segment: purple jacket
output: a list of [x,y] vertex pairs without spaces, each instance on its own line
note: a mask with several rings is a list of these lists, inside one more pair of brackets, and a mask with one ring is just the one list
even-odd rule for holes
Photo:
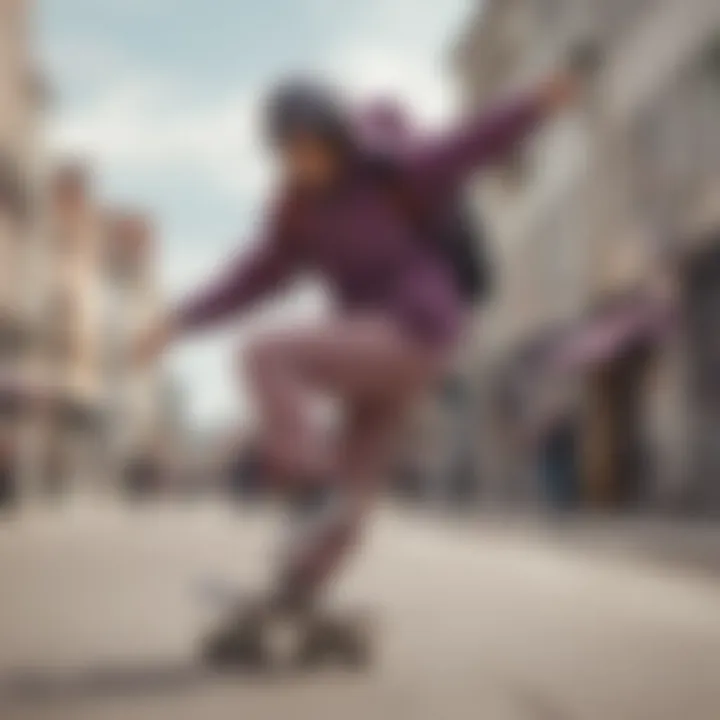
[[[183,329],[196,329],[236,314],[280,287],[300,273],[318,273],[329,285],[337,302],[347,311],[377,311],[391,316],[413,336],[433,344],[453,342],[457,337],[464,308],[450,270],[419,236],[419,231],[399,210],[386,190],[360,163],[331,197],[303,200],[301,221],[289,222],[287,209],[269,211],[265,231],[254,249],[229,263],[224,275],[181,304],[176,314]],[[403,177],[416,202],[427,208],[442,205],[472,173],[506,153],[538,124],[544,113],[539,96],[530,94],[434,139],[408,149],[401,158]]]

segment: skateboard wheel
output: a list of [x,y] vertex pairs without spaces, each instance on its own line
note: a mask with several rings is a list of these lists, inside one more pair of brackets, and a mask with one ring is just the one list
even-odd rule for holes
[[306,667],[311,667],[331,660],[353,669],[363,669],[369,666],[372,660],[371,634],[366,624],[334,619],[316,619],[307,626],[299,657],[300,664]]
[[226,667],[241,666],[251,668],[255,667],[261,668],[268,663],[263,640],[262,626],[249,623],[232,624],[209,635],[202,644],[201,655],[205,662],[214,667]]
[[262,649],[255,646],[243,645],[234,640],[214,638],[202,646],[202,657],[205,663],[215,668],[228,668],[240,666],[245,667],[261,667],[265,664]]
[[345,637],[340,638],[340,653],[345,664],[354,669],[367,669],[372,663],[372,648],[371,635],[368,627],[361,626],[351,628],[347,629]]

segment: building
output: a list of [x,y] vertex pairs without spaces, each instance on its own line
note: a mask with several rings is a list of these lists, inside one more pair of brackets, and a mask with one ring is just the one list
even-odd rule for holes
[[65,162],[56,167],[45,154],[39,125],[46,96],[32,58],[31,1],[11,0],[0,3],[0,508],[17,500],[69,495],[78,491],[111,491],[127,468],[148,460],[162,441],[160,428],[170,421],[162,415],[162,378],[157,368],[138,368],[131,365],[129,348],[134,337],[158,310],[160,299],[155,268],[155,237],[151,220],[140,212],[108,210],[96,198],[91,169],[83,163]]
[[37,361],[44,409],[38,422],[36,456],[43,458],[36,482],[39,496],[65,496],[80,493],[116,494],[133,473],[154,474],[155,458],[161,439],[162,376],[157,367],[139,367],[132,362],[131,346],[137,336],[158,311],[160,299],[155,271],[155,238],[151,221],[142,213],[107,209],[96,199],[90,169],[78,163],[66,163],[58,167],[50,178],[42,257],[45,271],[38,276],[38,291],[43,299],[38,325]]
[[[689,391],[687,368],[710,383],[710,371],[687,333],[704,321],[706,338],[710,280],[690,280],[694,242],[713,237],[718,208],[717,181],[720,165],[712,118],[717,118],[720,6],[710,0],[687,2],[632,0],[489,0],[478,10],[456,48],[455,63],[469,106],[476,107],[563,64],[583,59],[587,86],[580,106],[545,126],[517,153],[484,177],[474,196],[495,241],[500,290],[483,320],[485,338],[476,368],[486,392],[481,453],[485,470],[498,484],[531,492],[542,461],[552,456],[561,436],[573,444],[574,462],[563,469],[565,485],[574,485],[576,498],[599,505],[673,503],[688,490],[688,447],[715,432],[717,409],[700,408]],[[687,303],[704,304],[706,309],[690,311],[695,321],[676,322]],[[690,428],[702,416],[704,431]],[[690,453],[706,458],[712,451]]]
[[104,313],[101,333],[103,340],[103,368],[109,427],[109,449],[115,476],[121,482],[132,482],[131,476],[141,469],[143,474],[155,476],[168,419],[163,412],[165,385],[158,366],[138,367],[131,362],[132,345],[140,332],[154,321],[160,309],[160,296],[155,262],[156,246],[155,230],[149,217],[138,211],[107,211],[105,221],[105,242],[102,280]]
[[103,366],[101,329],[103,320],[103,250],[105,235],[102,212],[94,196],[91,172],[81,164],[69,163],[56,169],[50,180],[45,246],[47,271],[44,277],[43,293],[45,298],[42,327],[42,348],[43,380],[52,397],[44,430],[46,465],[42,490],[53,495],[62,495],[93,484],[104,461],[102,447],[106,421],[106,388]]
[[30,490],[33,471],[32,426],[35,418],[26,386],[33,369],[30,359],[36,336],[36,261],[41,245],[39,204],[38,200],[41,170],[37,126],[44,99],[31,51],[29,24],[29,2],[15,0],[0,4],[0,507],[19,499]]

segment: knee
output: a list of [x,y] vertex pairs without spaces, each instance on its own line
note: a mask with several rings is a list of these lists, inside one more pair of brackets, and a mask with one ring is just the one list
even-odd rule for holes
[[278,344],[273,338],[264,337],[253,340],[240,356],[240,367],[249,378],[253,380],[264,378],[277,364],[281,356],[281,350]]

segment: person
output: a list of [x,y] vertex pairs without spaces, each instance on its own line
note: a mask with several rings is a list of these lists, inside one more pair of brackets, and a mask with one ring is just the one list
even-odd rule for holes
[[[397,153],[394,186],[402,185],[402,194],[391,190],[358,140],[347,108],[334,92],[314,82],[284,82],[270,95],[265,114],[267,136],[280,166],[280,188],[266,215],[265,227],[255,249],[229,262],[221,277],[184,300],[138,341],[137,357],[147,362],[182,337],[247,311],[301,273],[315,273],[328,283],[337,307],[330,317],[314,327],[295,328],[257,338],[245,352],[243,364],[260,418],[260,448],[276,482],[284,489],[308,499],[327,486],[337,490],[321,502],[310,538],[295,545],[280,573],[272,599],[280,606],[304,605],[314,599],[355,543],[365,518],[382,486],[382,468],[403,417],[416,400],[442,377],[460,341],[467,307],[450,264],[432,239],[440,215],[466,179],[483,166],[500,159],[546,117],[562,108],[573,96],[574,80],[560,73],[486,114],[474,117],[441,134],[409,144]],[[331,436],[318,430],[308,413],[308,399],[319,393],[341,403],[343,428]]]

